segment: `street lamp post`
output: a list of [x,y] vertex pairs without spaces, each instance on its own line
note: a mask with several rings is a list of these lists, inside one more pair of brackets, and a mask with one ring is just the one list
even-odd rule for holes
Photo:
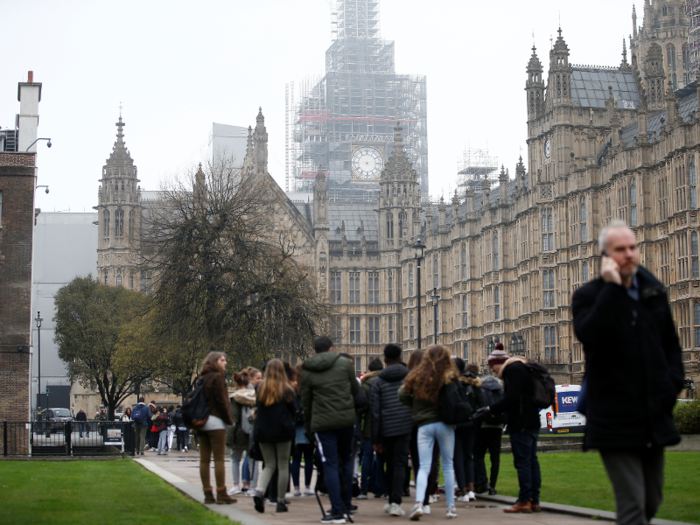
[[417,348],[420,349],[421,345],[421,294],[420,284],[421,282],[421,260],[423,257],[425,247],[419,235],[416,242],[413,246],[417,267],[417,321],[418,325],[417,336]]
[[37,328],[38,355],[38,380],[37,393],[40,395],[37,395],[37,404],[40,397],[41,391],[41,356],[40,335],[41,327],[43,319],[40,315],[40,311],[38,311],[35,320]]
[[434,344],[437,345],[438,343],[438,302],[440,297],[437,293],[437,288],[434,288],[433,293],[430,297],[433,303],[434,313]]
[[524,356],[526,352],[525,349],[525,344],[521,334],[518,331],[517,338],[515,332],[511,337],[510,346],[511,350],[511,354],[514,355]]

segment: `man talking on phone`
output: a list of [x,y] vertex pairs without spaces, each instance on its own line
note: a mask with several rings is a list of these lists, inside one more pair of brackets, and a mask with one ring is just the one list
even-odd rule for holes
[[621,525],[649,524],[662,501],[664,447],[676,444],[681,440],[672,420],[672,410],[678,394],[683,387],[684,374],[679,341],[664,286],[646,268],[639,266],[639,253],[634,232],[621,221],[613,221],[600,232],[599,244],[602,254],[600,276],[579,288],[573,295],[572,306],[575,334],[583,344],[585,354],[588,410],[584,449],[598,449],[613,487],[616,501],[617,523]]

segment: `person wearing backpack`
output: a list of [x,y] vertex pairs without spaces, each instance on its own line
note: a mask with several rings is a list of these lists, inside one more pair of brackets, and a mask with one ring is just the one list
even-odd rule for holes
[[[475,482],[475,494],[481,494],[487,491],[489,495],[496,495],[496,486],[500,465],[500,458],[503,429],[506,420],[505,413],[497,414],[490,413],[481,420],[481,425],[477,430],[474,445]],[[477,397],[480,406],[492,406],[504,398],[504,393],[499,380],[494,376],[490,375],[483,378]],[[490,478],[486,476],[485,455],[488,450],[491,462]]]
[[[200,475],[205,497],[204,503],[230,504],[236,503],[236,499],[228,495],[225,486],[225,442],[226,436],[225,425],[234,425],[230,413],[230,404],[224,375],[227,362],[225,354],[218,352],[210,352],[203,361],[199,380],[203,382],[203,392],[207,407],[210,412],[205,424],[197,428],[196,432],[199,440],[200,464]],[[214,464],[216,487],[216,500],[214,496],[210,476],[210,465],[212,454],[214,458]]]
[[[368,404],[364,412],[362,431],[363,442],[362,451],[362,469],[360,481],[360,493],[356,499],[367,499],[367,494],[370,487],[383,488],[385,484],[382,475],[374,476],[373,462],[376,461],[380,462],[379,472],[383,471],[384,458],[381,452],[377,451],[377,456],[375,460],[374,456],[375,452],[372,441],[372,418],[371,405]],[[383,364],[380,359],[375,358],[368,364],[368,370],[361,378],[361,385],[366,398],[369,399],[370,388],[383,368]],[[383,495],[380,491],[379,496]]]
[[[477,429],[479,425],[471,419],[465,423],[457,426],[455,430],[455,446],[454,461],[459,495],[457,502],[467,502],[476,500],[474,489],[475,474],[473,449]],[[477,399],[482,382],[478,375],[478,368],[474,363],[467,365],[463,359],[457,357],[454,360],[460,372],[459,380],[468,395],[472,413],[479,407]]]
[[177,430],[176,425],[176,417],[174,404],[167,407],[167,447],[168,451],[172,450],[173,446],[173,439]]
[[447,519],[456,518],[454,483],[455,479],[453,460],[455,441],[454,425],[443,422],[440,418],[438,403],[441,391],[457,381],[458,371],[447,349],[441,345],[435,345],[428,348],[418,366],[407,375],[398,393],[401,402],[412,407],[412,418],[418,429],[417,441],[420,464],[416,485],[415,498],[416,503],[409,515],[410,520],[417,521],[424,514],[423,507],[435,442],[438,442],[442,458],[443,473],[447,503]]
[[[240,484],[240,470],[242,457],[249,449],[249,439],[252,428],[249,418],[251,410],[256,404],[255,391],[248,388],[249,381],[247,371],[233,373],[234,384],[236,389],[230,399],[230,409],[231,417],[234,423],[232,427],[227,427],[226,444],[231,450],[231,468],[233,480],[233,486],[228,495],[234,495],[249,488]],[[257,476],[254,476],[254,483],[257,483]]]
[[519,356],[509,357],[504,350],[502,343],[498,343],[488,358],[488,363],[494,373],[505,382],[505,397],[493,405],[480,408],[474,415],[474,420],[479,420],[490,414],[499,414],[506,411],[512,452],[520,488],[518,498],[514,506],[504,509],[505,513],[529,513],[541,511],[540,502],[541,473],[537,453],[537,443],[540,425],[539,411],[533,399],[535,392],[535,384],[524,357]]
[[140,397],[137,404],[132,408],[132,418],[135,423],[136,445],[136,454],[144,455],[144,451],[146,444],[146,436],[150,421],[153,415],[149,406],[145,404],[145,399]]

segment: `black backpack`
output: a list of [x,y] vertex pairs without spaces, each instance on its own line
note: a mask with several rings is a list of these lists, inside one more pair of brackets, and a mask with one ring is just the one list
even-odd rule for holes
[[193,390],[187,394],[181,408],[181,412],[184,423],[187,428],[198,428],[204,425],[208,420],[210,413],[210,409],[207,404],[204,394],[204,387],[207,382],[216,372],[212,372],[203,380],[200,379]]
[[549,374],[546,366],[537,361],[524,363],[533,380],[534,388],[532,399],[533,404],[538,408],[547,408],[551,406],[555,406],[556,392],[555,382]]
[[438,406],[438,416],[441,421],[449,425],[461,425],[469,422],[473,413],[473,403],[471,398],[475,397],[468,392],[467,385],[458,380],[454,380],[441,388],[439,395]]
[[[503,389],[493,377],[491,380],[485,380],[478,392],[478,403],[480,407],[492,406],[502,400],[505,396]],[[490,412],[484,417],[483,422],[485,423],[497,425],[506,423],[506,416],[505,412],[498,414]],[[490,388],[492,382],[496,384],[498,388]]]

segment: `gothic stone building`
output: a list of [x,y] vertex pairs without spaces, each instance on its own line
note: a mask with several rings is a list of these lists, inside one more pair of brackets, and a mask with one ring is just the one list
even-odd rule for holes
[[[548,78],[534,48],[528,66],[525,86],[528,121],[528,157],[517,164],[513,180],[503,168],[497,181],[474,179],[448,202],[430,203],[421,197],[416,173],[404,150],[401,129],[396,127],[394,149],[381,174],[376,201],[332,201],[323,168],[316,175],[313,202],[291,202],[267,171],[267,138],[262,113],[258,114],[255,130],[250,129],[244,169],[267,181],[279,204],[275,211],[278,228],[292,234],[300,263],[313,268],[320,292],[334,308],[329,330],[337,349],[354,355],[358,373],[390,342],[400,343],[407,352],[433,343],[434,335],[455,354],[484,367],[490,344],[500,339],[509,351],[547,362],[558,383],[580,383],[584,370],[582,347],[573,334],[570,304],[572,292],[598,274],[598,233],[613,219],[623,219],[633,228],[639,241],[641,262],[666,284],[679,332],[687,374],[697,381],[700,340],[700,278],[696,168],[700,147],[700,124],[697,115],[699,93],[693,84],[675,92],[664,68],[659,66],[659,49],[650,44],[646,60],[636,56],[630,66],[624,50],[620,67],[575,66],[569,63],[569,50],[560,32],[549,56]],[[120,172],[109,171],[109,162],[104,174],[121,173],[116,179],[105,177],[100,195],[100,234],[110,237],[109,243],[101,242],[100,268],[110,284],[117,284],[121,269],[121,286],[132,286],[126,255],[119,251],[119,232],[131,232],[131,225],[112,218],[127,217],[138,198],[134,171],[128,161]],[[426,246],[419,277],[413,246],[420,237]],[[437,297],[437,327],[432,295]]]

